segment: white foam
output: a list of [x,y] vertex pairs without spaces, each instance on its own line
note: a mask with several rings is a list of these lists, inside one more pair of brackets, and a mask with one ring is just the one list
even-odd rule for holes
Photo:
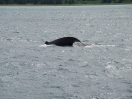
[[84,47],[86,48],[90,48],[94,47],[94,44],[90,44],[86,46]]
[[117,45],[94,45],[97,47],[115,47]]
[[[83,47],[87,48],[98,47],[115,47],[117,45],[101,45],[89,44],[85,42],[75,42],[74,44],[73,42],[73,47]],[[56,46],[54,45],[50,45],[42,44],[44,45],[39,45],[39,47],[45,47]]]
[[107,45],[105,46],[111,47],[115,47],[117,45]]
[[54,45],[50,45],[42,44],[44,45],[39,45],[39,47],[47,47],[52,46]]
[[73,45],[75,47],[93,47],[93,44],[89,44],[85,42],[74,42]]

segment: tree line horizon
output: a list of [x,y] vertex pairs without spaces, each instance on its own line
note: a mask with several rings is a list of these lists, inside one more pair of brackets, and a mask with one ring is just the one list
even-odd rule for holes
[[132,3],[132,0],[0,0],[0,4],[94,4],[109,3]]

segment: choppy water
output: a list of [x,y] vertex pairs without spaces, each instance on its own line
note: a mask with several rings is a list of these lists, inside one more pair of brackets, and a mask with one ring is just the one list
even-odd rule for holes
[[[132,99],[132,5],[103,5],[99,6],[33,6],[0,6],[0,99]],[[46,40],[49,41],[64,36],[71,36],[76,37],[82,41],[94,45],[91,47],[60,47],[54,46],[46,47],[42,46]]]

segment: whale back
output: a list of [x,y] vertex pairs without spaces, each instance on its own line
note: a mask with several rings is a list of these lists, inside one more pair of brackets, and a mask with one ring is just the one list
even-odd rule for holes
[[47,42],[46,40],[45,44],[49,45],[50,44],[54,44],[58,46],[73,46],[74,41],[75,42],[79,42],[81,41],[74,37],[64,37],[62,38],[61,38],[54,40],[50,42]]

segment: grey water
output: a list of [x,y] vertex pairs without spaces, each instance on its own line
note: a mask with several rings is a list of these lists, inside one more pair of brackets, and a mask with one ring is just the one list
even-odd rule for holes
[[[94,6],[0,6],[0,99],[132,99],[132,5],[96,5]],[[43,46],[45,41],[50,41],[65,36],[70,36],[75,37],[82,41],[93,45],[90,47],[80,47],[82,46],[70,47]]]

